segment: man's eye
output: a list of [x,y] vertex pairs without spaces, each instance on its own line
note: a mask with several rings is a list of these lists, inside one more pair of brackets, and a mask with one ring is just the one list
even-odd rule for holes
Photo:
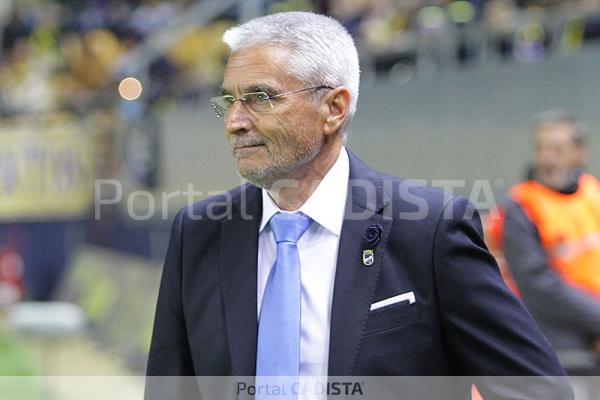
[[257,92],[253,93],[249,93],[245,95],[246,101],[256,103],[265,103],[269,101],[269,97],[267,93],[263,92]]
[[261,92],[262,93],[257,93],[257,100],[262,102],[266,102],[269,101],[269,97],[267,93]]

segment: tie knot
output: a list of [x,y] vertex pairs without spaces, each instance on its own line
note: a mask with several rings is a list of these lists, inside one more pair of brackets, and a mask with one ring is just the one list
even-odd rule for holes
[[312,221],[309,217],[302,213],[278,213],[273,215],[269,222],[271,228],[274,234],[277,243],[285,242],[296,243],[310,225]]

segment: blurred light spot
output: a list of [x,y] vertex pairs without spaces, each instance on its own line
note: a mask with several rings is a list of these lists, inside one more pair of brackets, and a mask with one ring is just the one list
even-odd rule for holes
[[141,82],[137,79],[133,77],[127,77],[120,82],[118,88],[119,93],[122,98],[126,100],[136,100],[141,96],[143,89]]
[[389,72],[390,77],[393,81],[398,83],[402,85],[408,84],[414,77],[415,73],[414,66],[408,63],[400,61],[393,65]]
[[471,21],[475,18],[475,8],[469,1],[461,0],[460,0],[449,3],[447,6],[448,12],[451,20],[455,23],[467,23]]
[[446,16],[444,11],[441,7],[435,6],[428,6],[421,9],[417,14],[417,18],[421,27],[427,30],[436,30],[444,27],[446,20]]

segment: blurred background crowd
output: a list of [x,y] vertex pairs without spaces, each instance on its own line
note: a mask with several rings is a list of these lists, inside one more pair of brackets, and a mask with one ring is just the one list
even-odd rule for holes
[[[598,81],[593,79],[600,48],[600,0],[222,0],[4,0],[0,4],[0,310],[22,300],[46,301],[64,299],[81,305],[87,322],[83,332],[137,373],[144,366],[159,275],[173,213],[188,199],[180,192],[196,182],[197,199],[237,184],[235,174],[219,136],[220,124],[210,116],[206,100],[217,92],[228,51],[219,38],[227,27],[261,14],[304,9],[329,14],[342,22],[355,38],[360,52],[363,83],[356,122],[351,129],[350,146],[366,153],[376,166],[399,175],[428,179],[488,179],[498,199],[520,176],[528,141],[520,135],[534,111],[553,106],[565,106],[585,116],[593,129]],[[482,154],[465,158],[458,148],[468,141]],[[377,155],[369,146],[373,140],[390,144]],[[5,374],[48,372],[36,368],[15,371],[8,368]],[[2,334],[8,329],[0,322],[0,360],[3,349]],[[142,189],[152,194],[152,200],[138,194]],[[369,137],[361,132],[371,127],[376,130]],[[180,195],[160,195],[176,189]],[[34,325],[30,333],[44,330]]]
[[236,1],[221,2],[216,6],[208,0],[183,0],[171,1],[149,0],[42,0],[38,1],[16,0],[3,2],[0,11],[2,42],[0,114],[5,117],[63,111],[84,115],[114,106],[118,98],[115,88],[122,78],[132,73],[144,73],[147,91],[143,101],[153,103],[175,97],[179,100],[196,97],[205,87],[218,83],[227,52],[218,39],[227,26],[253,15],[288,10],[312,10],[329,14],[341,21],[354,36],[364,59],[363,68],[382,76],[390,74],[401,80],[409,80],[418,74],[429,76],[451,65],[466,66],[497,57],[507,61],[537,62],[550,52],[573,53],[585,42],[600,39],[600,0],[377,0],[330,0],[250,1],[240,5]]

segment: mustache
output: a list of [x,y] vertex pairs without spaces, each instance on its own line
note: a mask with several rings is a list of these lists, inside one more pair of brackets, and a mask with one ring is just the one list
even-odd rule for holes
[[233,149],[241,147],[261,145],[266,145],[265,141],[261,138],[252,138],[236,136],[231,136],[229,139],[229,143],[230,145]]

